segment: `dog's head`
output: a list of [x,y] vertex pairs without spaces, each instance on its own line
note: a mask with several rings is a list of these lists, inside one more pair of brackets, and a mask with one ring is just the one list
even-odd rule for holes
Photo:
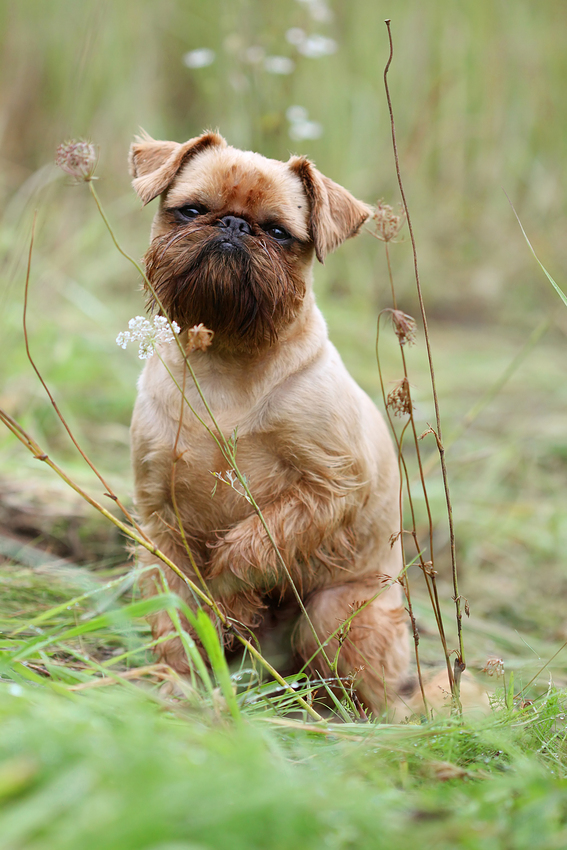
[[[153,223],[151,245],[145,257],[146,273],[162,306],[183,329],[202,322],[215,332],[215,344],[226,348],[253,350],[274,343],[280,330],[297,317],[309,283],[314,253],[322,263],[326,254],[357,233],[372,210],[322,174],[305,157],[293,157],[285,163],[233,148],[217,133],[207,133],[182,144],[139,137],[130,148],[130,166],[134,187],[145,205],[160,194],[161,202]],[[156,306],[152,295],[150,305]]]

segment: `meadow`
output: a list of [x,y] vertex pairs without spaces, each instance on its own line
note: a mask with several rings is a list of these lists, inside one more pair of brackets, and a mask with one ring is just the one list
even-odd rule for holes
[[[391,18],[395,49],[390,75],[402,172],[416,238],[436,371],[455,520],[460,589],[471,610],[463,625],[468,667],[490,691],[493,711],[487,716],[410,717],[405,724],[359,723],[344,706],[321,725],[247,657],[229,669],[219,652],[210,675],[184,684],[155,664],[136,571],[124,537],[4,430],[0,434],[0,847],[9,850],[71,847],[170,850],[225,847],[405,848],[415,841],[424,847],[564,847],[567,842],[565,735],[567,660],[565,617],[567,522],[562,494],[567,469],[565,357],[567,310],[530,253],[504,191],[508,194],[542,262],[564,290],[565,243],[565,6],[557,0],[451,2],[314,0],[275,5],[261,0],[141,3],[4,2],[0,3],[0,144],[0,404],[83,489],[104,502],[103,489],[70,442],[27,359],[21,324],[31,223],[36,215],[27,322],[31,351],[76,437],[125,505],[132,505],[128,426],[141,364],[134,350],[119,349],[114,339],[144,307],[140,276],[116,249],[85,185],[73,185],[54,164],[56,145],[69,138],[89,138],[99,147],[96,188],[120,244],[137,260],[145,251],[153,208],[142,209],[130,186],[125,159],[131,138],[142,127],[156,137],[182,140],[217,126],[230,143],[281,159],[303,152],[324,172],[367,201],[400,204],[382,76],[389,50],[384,18]],[[382,406],[375,352],[377,314],[392,303],[383,245],[364,232],[315,269],[315,290],[332,338],[359,384]],[[445,497],[432,435],[421,441],[434,523],[438,588],[450,645],[456,646]],[[444,661],[422,576],[413,566],[408,571],[423,663],[431,671]],[[435,419],[423,335],[418,321],[417,343],[406,354],[420,433]],[[407,227],[391,252],[399,308],[419,319]],[[387,387],[400,378],[399,352],[393,330],[382,326],[380,352]],[[313,687],[304,679],[293,687],[312,706]],[[427,535],[424,506],[416,494],[419,535]],[[176,602],[165,593],[160,604],[175,611]]]

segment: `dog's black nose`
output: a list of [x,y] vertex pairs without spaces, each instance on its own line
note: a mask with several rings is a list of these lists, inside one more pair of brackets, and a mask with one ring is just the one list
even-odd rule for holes
[[244,219],[231,215],[226,215],[218,221],[219,226],[226,228],[235,233],[243,234],[251,234],[251,229],[249,223]]

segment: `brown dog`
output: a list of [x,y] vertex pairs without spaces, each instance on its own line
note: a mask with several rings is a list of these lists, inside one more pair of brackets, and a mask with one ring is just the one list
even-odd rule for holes
[[[295,652],[306,662],[318,651],[312,626],[322,642],[362,603],[383,591],[354,618],[339,653],[338,669],[342,676],[356,675],[358,695],[375,712],[394,701],[409,660],[407,620],[399,585],[393,581],[401,569],[400,547],[389,540],[399,527],[397,461],[383,419],[372,402],[350,377],[330,341],[312,292],[312,264],[356,234],[372,210],[318,171],[306,157],[292,157],[286,164],[228,146],[219,134],[208,133],[181,144],[141,137],[131,147],[130,164],[134,187],[144,204],[161,195],[145,260],[148,277],[170,318],[180,324],[182,345],[187,346],[189,329],[200,322],[215,332],[209,349],[190,353],[190,362],[226,439],[237,429],[238,461],[306,607],[311,623],[300,613],[293,638]],[[175,497],[186,538],[210,592],[230,618],[256,631],[268,613],[294,598],[289,581],[251,504],[231,487],[219,485],[213,496],[213,472],[225,474],[227,465],[215,443],[195,415],[185,408],[180,425],[181,397],[167,369],[185,389],[187,399],[204,420],[208,417],[175,343],[159,350],[167,366],[152,356],[142,375],[131,429],[137,506],[146,533],[188,576],[197,581],[184,546],[172,498],[172,469],[175,464]],[[181,673],[188,669],[179,639],[173,638],[160,645],[161,656]],[[171,632],[170,619],[163,613],[152,623],[155,638]],[[180,578],[168,573],[169,586],[193,604]],[[311,666],[324,675],[330,674],[319,652]],[[325,648],[334,659],[338,646],[335,638]],[[141,561],[148,564],[156,561],[144,550]]]

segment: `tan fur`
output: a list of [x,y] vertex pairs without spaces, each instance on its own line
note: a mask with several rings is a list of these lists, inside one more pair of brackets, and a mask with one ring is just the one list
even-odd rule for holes
[[[146,139],[133,144],[131,158],[135,188],[145,202],[157,189],[163,196],[152,229],[152,273],[160,283],[173,316],[183,294],[185,263],[205,244],[217,245],[223,216],[237,216],[249,223],[250,233],[242,237],[249,276],[247,286],[258,286],[257,305],[250,315],[272,310],[272,326],[261,333],[245,330],[246,346],[223,312],[223,303],[249,307],[243,281],[233,269],[238,257],[226,266],[226,280],[216,267],[226,261],[215,247],[202,280],[193,281],[196,301],[183,306],[184,325],[180,340],[185,344],[195,302],[205,310],[212,275],[221,301],[211,317],[216,334],[210,350],[190,353],[190,362],[226,439],[238,428],[238,460],[322,641],[338,628],[356,606],[382,591],[375,601],[355,617],[339,653],[339,673],[354,676],[361,699],[375,712],[394,699],[409,662],[407,618],[396,579],[401,567],[400,544],[390,545],[390,537],[399,527],[397,461],[380,412],[348,374],[328,335],[311,290],[312,265],[315,251],[320,258],[358,230],[370,209],[323,175],[305,159],[292,158],[287,164],[235,149],[208,134],[180,145]],[[137,508],[146,532],[191,578],[197,581],[182,543],[171,495],[173,485],[187,541],[211,592],[227,614],[251,629],[258,629],[268,609],[292,597],[289,582],[251,505],[233,489],[219,482],[213,497],[213,472],[225,473],[227,465],[211,437],[186,406],[162,362],[154,355],[141,376],[132,425],[132,446]],[[306,661],[315,651],[314,635],[301,617],[294,633],[294,650]],[[184,384],[184,361],[175,343],[161,346],[160,354],[179,384]],[[174,638],[160,646],[161,656],[183,673],[187,668],[179,642]],[[192,223],[175,224],[173,209],[192,203],[199,203],[206,211]],[[264,229],[266,222],[278,222],[295,238],[289,246],[276,245]],[[186,396],[201,417],[208,417],[190,377],[185,374]],[[168,615],[158,614],[152,623],[156,638],[172,631]],[[170,587],[194,605],[182,581],[168,573]],[[311,667],[328,676],[319,654]],[[265,279],[271,263],[278,267],[273,281]],[[146,565],[155,562],[145,550],[139,556]],[[265,254],[271,259],[255,267],[255,259]],[[334,640],[327,651],[333,657],[338,647]]]

